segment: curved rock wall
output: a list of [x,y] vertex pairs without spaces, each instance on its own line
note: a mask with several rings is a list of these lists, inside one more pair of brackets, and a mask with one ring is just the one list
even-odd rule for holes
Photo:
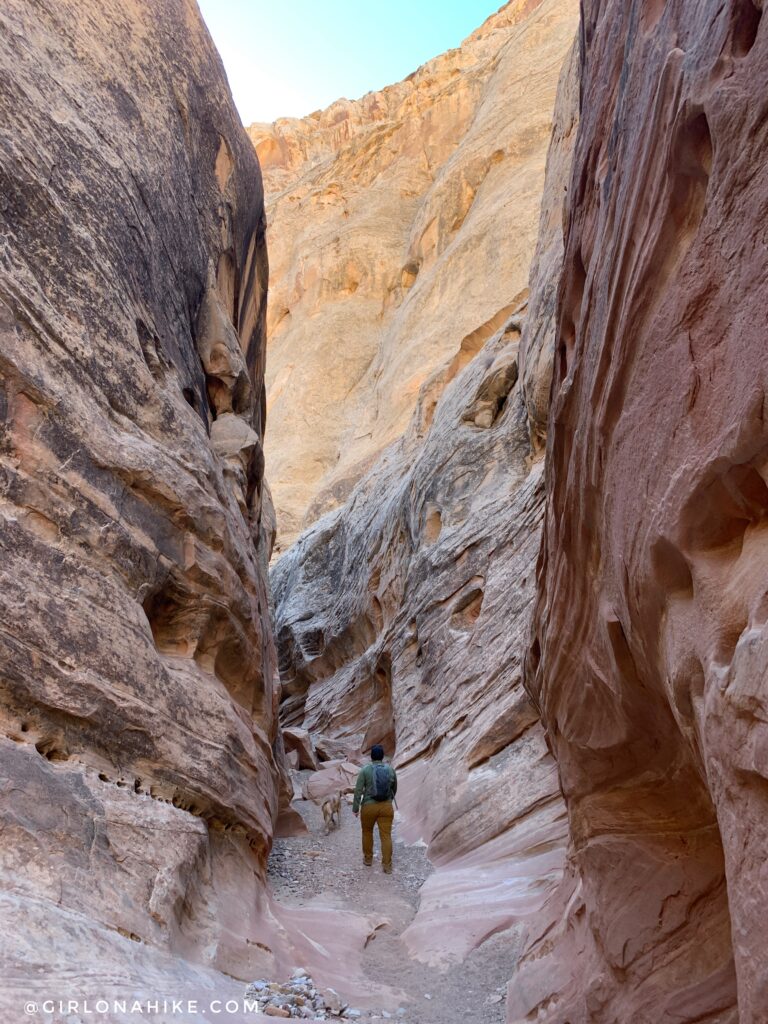
[[[0,685],[0,890],[4,1017],[18,1020],[33,979],[45,974],[47,996],[68,995],[75,966],[82,994],[115,995],[208,987],[213,967],[244,978],[265,953],[252,942],[266,856],[280,806],[274,654],[264,573],[271,541],[263,518],[264,334],[267,266],[262,188],[257,160],[236,116],[220,62],[193,2],[7,1],[0,14],[0,120],[4,129],[0,157]],[[217,974],[218,993],[241,993],[230,979]],[[243,891],[252,893],[252,911],[242,914]]]
[[534,246],[552,110],[559,71],[576,29],[576,0],[511,0],[458,48],[432,60],[402,82],[353,102],[342,100],[306,118],[249,128],[264,169],[268,203],[271,276],[267,386],[271,424],[266,446],[267,470],[278,513],[281,551],[324,512],[341,505],[384,448],[405,431],[423,385],[433,372],[457,359],[463,366],[501,326],[524,293]]
[[570,59],[562,76],[542,209],[538,258],[531,277],[533,301],[528,313],[500,314],[502,325],[468,364],[436,372],[423,388],[410,427],[355,488],[348,502],[306,531],[272,571],[285,718],[358,752],[380,740],[395,757],[402,781],[398,798],[409,836],[424,840],[437,870],[421,892],[421,910],[404,937],[415,956],[430,961],[458,961],[490,935],[508,931],[511,969],[523,925],[546,901],[560,875],[565,835],[562,804],[554,765],[545,748],[537,715],[522,688],[520,663],[528,632],[543,503],[543,461],[533,461],[524,380],[536,394],[543,380],[519,362],[520,335],[546,381],[551,375],[554,328],[553,282],[559,276],[562,253],[562,212],[568,156],[575,134],[578,62]]
[[768,991],[765,944],[768,749],[766,687],[766,568],[768,564],[768,444],[764,315],[768,289],[764,227],[768,204],[768,136],[765,101],[768,78],[768,31],[761,5],[750,0],[676,0],[630,4],[593,0],[584,4],[581,125],[574,160],[553,394],[547,509],[533,642],[527,665],[527,685],[540,705],[567,801],[572,841],[571,903],[558,940],[552,932],[517,979],[509,1019],[555,1022],[688,1021],[755,1023],[766,1019]]

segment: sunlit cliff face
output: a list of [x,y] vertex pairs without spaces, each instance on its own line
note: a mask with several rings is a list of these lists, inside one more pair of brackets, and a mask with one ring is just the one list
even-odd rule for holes
[[249,129],[265,169],[271,269],[267,387],[270,421],[266,450],[267,472],[279,515],[278,550],[284,550],[301,528],[341,502],[383,448],[404,431],[427,377],[454,360],[468,361],[503,323],[525,291],[533,250],[557,78],[576,26],[576,3],[510,3],[456,50],[435,59],[404,81],[354,103],[344,100],[308,118]]

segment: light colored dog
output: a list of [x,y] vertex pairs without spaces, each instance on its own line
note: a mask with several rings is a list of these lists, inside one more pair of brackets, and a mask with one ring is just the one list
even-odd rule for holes
[[322,802],[322,811],[325,824],[326,835],[332,828],[340,828],[341,820],[341,805],[342,793],[340,792],[328,797]]

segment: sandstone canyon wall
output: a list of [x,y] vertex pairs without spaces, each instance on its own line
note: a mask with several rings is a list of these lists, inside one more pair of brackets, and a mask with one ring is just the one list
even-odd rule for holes
[[743,0],[673,0],[632,4],[590,0],[583,5],[582,101],[560,301],[548,469],[548,500],[532,648],[527,661],[526,682],[541,708],[567,802],[571,836],[570,904],[560,929],[532,952],[511,990],[510,1019],[564,1024],[673,1021],[754,1024],[768,1020],[766,937],[768,814],[766,571],[768,567],[768,431],[766,415],[765,311],[768,291],[765,227],[768,202],[768,30],[760,3]]
[[[530,308],[499,309],[499,327],[466,366],[459,358],[424,383],[410,427],[354,489],[347,503],[310,527],[272,569],[285,722],[302,725],[357,752],[380,740],[392,751],[402,780],[399,800],[407,835],[424,840],[437,870],[422,890],[420,911],[404,936],[413,956],[432,962],[457,962],[492,934],[508,934],[510,969],[524,944],[523,925],[546,903],[561,875],[566,831],[555,766],[546,749],[538,716],[521,685],[521,660],[528,634],[543,506],[543,460],[534,458],[540,426],[532,411],[550,378],[554,331],[554,290],[561,266],[563,205],[570,150],[575,136],[578,61],[575,49],[562,72],[541,215],[541,232],[532,274]],[[521,330],[531,366],[520,364]],[[488,286],[504,302],[504,289]]]
[[0,882],[3,1019],[17,1021],[30,994],[50,997],[185,994],[217,987],[217,995],[241,994],[231,976],[247,978],[268,952],[256,925],[265,863],[278,811],[282,776],[265,574],[270,538],[262,523],[266,258],[262,187],[257,160],[234,110],[221,65],[193,2],[7,1],[0,12],[0,121],[0,327]]
[[278,550],[284,550],[320,514],[342,503],[382,450],[405,431],[423,385],[437,368],[468,361],[503,323],[524,294],[534,247],[552,110],[559,71],[576,29],[576,0],[511,0],[456,49],[432,60],[402,82],[353,102],[342,100],[306,118],[249,128],[265,173],[271,268],[267,384],[270,424],[266,445],[267,472],[279,518]]

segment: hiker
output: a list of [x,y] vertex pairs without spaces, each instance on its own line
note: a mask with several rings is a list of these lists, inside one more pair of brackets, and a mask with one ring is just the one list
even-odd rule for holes
[[382,745],[376,744],[371,748],[371,762],[363,767],[359,773],[356,783],[353,804],[353,812],[355,816],[361,815],[363,860],[366,866],[371,866],[373,862],[373,833],[374,825],[378,824],[382,858],[383,871],[389,875],[392,871],[392,841],[391,836],[394,813],[392,802],[397,790],[397,777],[393,767],[383,763],[384,751]]

